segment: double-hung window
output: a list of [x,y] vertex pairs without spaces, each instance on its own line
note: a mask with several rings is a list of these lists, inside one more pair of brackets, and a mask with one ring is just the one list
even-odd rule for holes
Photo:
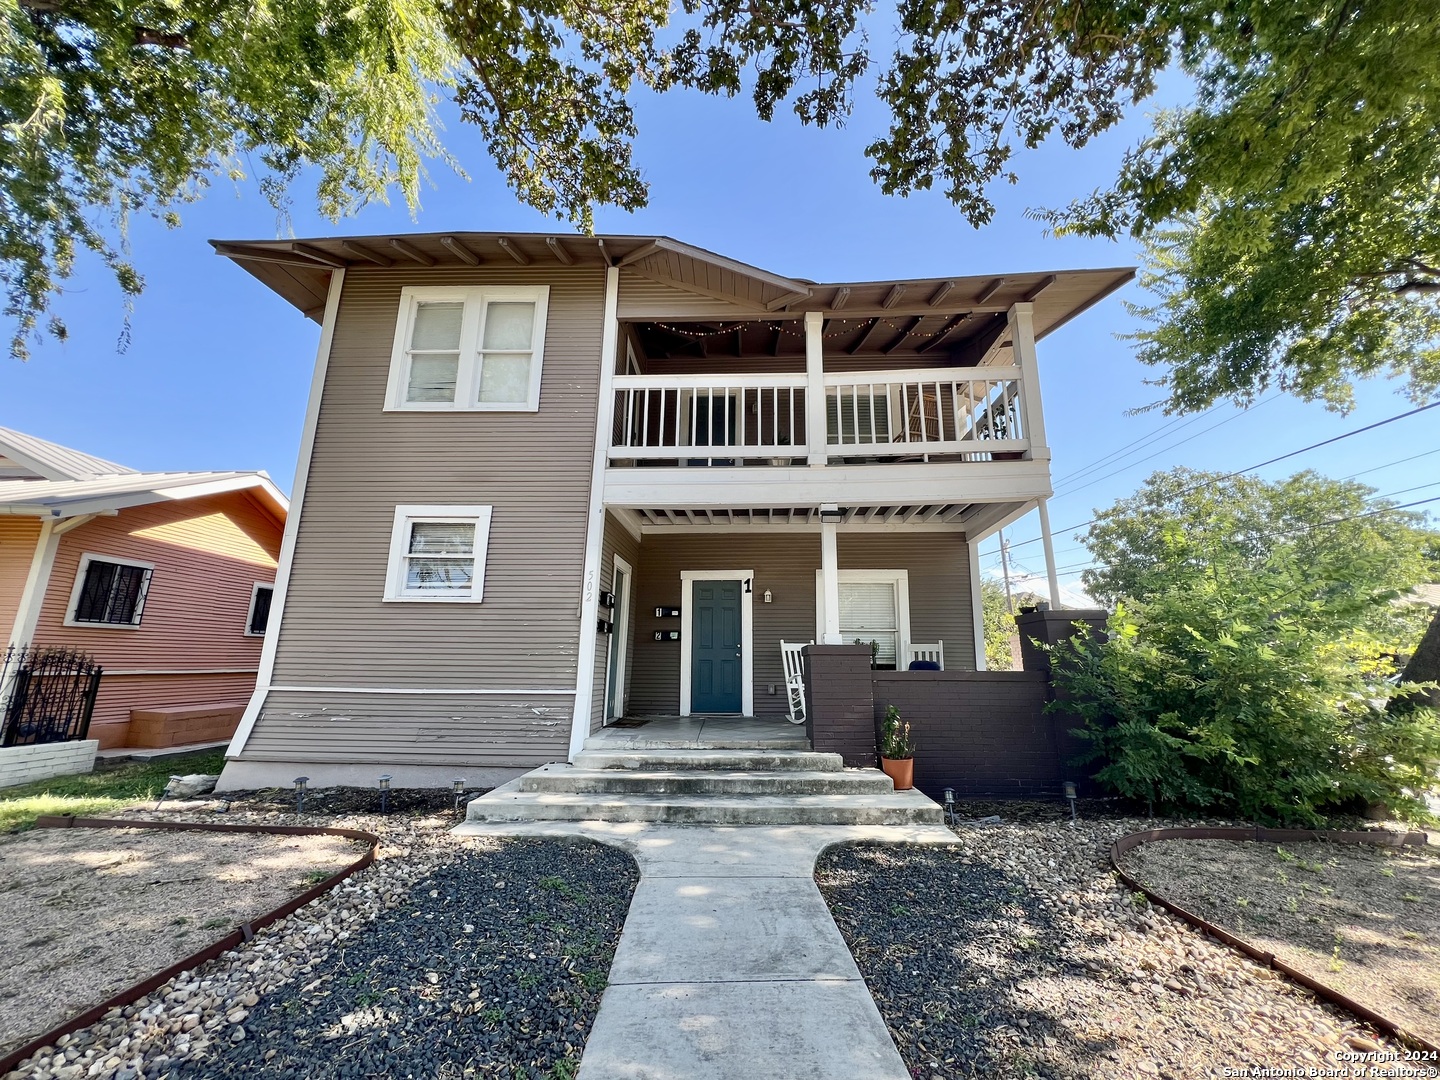
[[85,553],[81,558],[64,624],[68,626],[103,626],[136,627],[140,624],[154,568],[153,564],[115,557]]
[[[904,570],[840,570],[838,583],[839,601],[839,630],[844,643],[869,645],[873,649],[875,666],[882,668],[895,668],[910,638],[908,592],[908,572]],[[825,602],[822,572],[817,570],[817,641],[824,634]]]
[[548,287],[486,287],[406,287],[402,292],[387,395],[386,409],[432,411],[538,411]]
[[409,506],[396,506],[384,599],[391,601],[425,601],[478,602],[482,600],[485,562],[491,513],[490,506]]

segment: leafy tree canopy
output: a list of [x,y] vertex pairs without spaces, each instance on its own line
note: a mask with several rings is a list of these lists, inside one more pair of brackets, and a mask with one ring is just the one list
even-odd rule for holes
[[866,34],[866,0],[686,0],[670,33],[661,0],[525,0],[512,4],[423,0],[283,0],[239,7],[205,0],[0,0],[0,264],[19,351],[83,246],[101,253],[131,294],[141,282],[95,216],[167,211],[249,160],[277,203],[304,164],[320,168],[320,209],[338,216],[397,187],[413,204],[427,157],[445,157],[431,116],[432,93],[452,95],[524,202],[589,228],[593,205],[644,206],[647,186],[631,156],[631,94],[638,85],[751,95],[761,118],[786,104],[807,124],[841,123],[871,74],[893,122],[866,150],[883,191],[901,195],[937,184],[975,226],[991,220],[990,185],[1011,180],[1014,151],[1054,137],[1080,148],[1154,91],[1159,72],[1176,65],[1198,84],[1194,106],[1157,117],[1154,134],[1127,157],[1113,186],[1041,216],[1062,232],[1145,238],[1152,246],[1153,325],[1142,333],[1141,357],[1164,368],[1169,408],[1194,409],[1226,395],[1244,402],[1271,383],[1344,406],[1352,376],[1403,373],[1418,397],[1440,388],[1440,246],[1436,236],[1440,113],[1440,26],[1429,0],[979,0],[959,5],[897,0],[893,54],[878,64]]
[[1016,632],[1015,620],[1008,608],[1003,584],[989,579],[981,581],[982,613],[986,667],[990,670],[1010,670],[1014,664],[1010,646],[1011,638]]
[[[1142,601],[1207,580],[1243,592],[1250,577],[1269,567],[1292,564],[1313,593],[1337,593],[1357,598],[1400,593],[1440,575],[1440,534],[1423,527],[1423,517],[1410,511],[1391,511],[1395,501],[1373,499],[1375,489],[1353,481],[1335,481],[1306,470],[1280,482],[1181,468],[1152,474],[1136,493],[1099,512],[1082,538],[1098,566],[1081,574],[1085,591],[1108,606],[1127,600]],[[1403,626],[1401,636],[1418,635],[1422,609],[1394,609]]]

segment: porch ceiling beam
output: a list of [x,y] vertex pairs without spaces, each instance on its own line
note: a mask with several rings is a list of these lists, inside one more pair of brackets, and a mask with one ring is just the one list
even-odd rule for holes
[[453,236],[440,236],[439,243],[445,247],[461,261],[472,266],[479,266],[482,261],[478,255]]
[[923,321],[923,316],[915,316],[909,321],[896,339],[882,348],[882,353],[888,355],[896,350],[913,334]]
[[766,310],[771,311],[786,307],[791,304],[809,298],[812,293],[808,291],[789,291],[765,304]]
[[633,251],[629,254],[619,259],[615,265],[619,267],[625,267],[643,260],[664,249],[658,241],[653,241]]
[[837,311],[844,308],[849,299],[851,292],[849,287],[843,286],[836,289],[833,295],[829,306],[832,311]]
[[896,283],[891,289],[882,302],[882,307],[888,310],[894,307],[906,293],[907,287],[903,284]]
[[954,506],[944,515],[943,520],[947,522],[953,522],[959,520],[964,520],[974,504],[958,504]]
[[967,367],[982,366],[995,357],[1009,332],[1008,322],[1001,319],[993,319],[992,324],[951,352],[950,356],[955,365]]
[[383,267],[389,267],[393,265],[393,260],[381,255],[365,246],[350,240],[341,240],[339,244],[340,248],[351,256],[374,264]]
[[559,238],[555,237],[547,237],[545,242],[547,246],[558,261],[566,266],[573,265],[575,261],[574,257],[563,245]]
[[916,348],[917,353],[924,353],[941,346],[947,337],[972,317],[968,314],[962,314],[953,317],[934,335]]
[[428,254],[419,250],[409,243],[399,238],[390,238],[389,243],[392,248],[411,261],[427,267],[434,267],[438,261]]
[[924,516],[923,520],[927,522],[931,522],[941,518],[949,506],[949,504],[942,504],[937,505],[926,514]]
[[515,242],[507,237],[497,237],[497,244],[518,264],[524,266],[529,265],[532,260],[526,253],[519,249]]
[[901,516],[905,508],[897,505],[891,509],[885,518],[885,523],[891,523]]
[[235,259],[270,263],[316,271],[321,269],[320,265],[313,260],[277,249],[265,248],[246,248],[225,244],[216,244],[215,249],[219,254]]
[[945,281],[940,284],[931,296],[928,301],[929,306],[934,307],[940,304],[949,293],[955,288],[955,281]]
[[1002,277],[994,279],[987,284],[975,298],[975,304],[983,304],[990,300],[1006,283],[1006,279]]
[[863,350],[877,334],[882,325],[881,319],[877,317],[871,321],[870,325],[855,344],[846,351],[850,355],[855,355]]
[[290,250],[294,253],[312,261],[334,268],[346,268],[349,264],[345,259],[339,258],[312,246],[301,243],[290,243]]
[[1058,280],[1058,275],[1050,274],[1045,277],[1035,286],[1025,294],[1023,298],[1025,302],[1032,302],[1036,299]]
[[927,508],[927,504],[921,504],[914,507],[909,514],[904,517],[904,523],[908,524],[916,521],[924,512]]

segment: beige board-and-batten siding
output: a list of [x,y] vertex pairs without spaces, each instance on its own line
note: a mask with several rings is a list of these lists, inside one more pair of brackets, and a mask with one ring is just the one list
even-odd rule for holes
[[[674,713],[679,710],[681,642],[654,640],[654,631],[680,630],[681,619],[655,616],[656,607],[681,607],[681,571],[742,568],[753,570],[755,714],[772,716],[787,711],[779,641],[806,643],[816,639],[816,573],[820,560],[820,533],[779,531],[749,533],[718,530],[712,535],[644,536],[636,569],[637,580],[629,711],[637,715]],[[917,642],[943,641],[947,669],[973,669],[975,653],[967,544],[959,532],[839,533],[838,558],[840,569],[902,569],[908,572],[911,640]],[[772,603],[762,602],[766,589],[772,593]]]
[[[632,567],[630,594],[630,617],[625,641],[612,634],[598,634],[595,661],[595,679],[593,687],[589,730],[593,733],[603,725],[611,650],[624,648],[628,660],[633,654],[633,642],[637,612],[636,606],[638,591],[634,575],[638,570],[641,550],[639,541],[619,523],[613,514],[607,514],[602,541],[601,591],[614,592],[615,555]],[[618,607],[611,610],[601,609],[601,616],[611,621],[613,628],[622,621]],[[624,667],[624,681],[630,685],[632,664],[627,662]]]
[[[604,289],[604,271],[503,268],[407,270],[397,267],[347,270],[328,364],[271,686],[502,691],[495,694],[376,693],[271,691],[263,705],[241,758],[436,763],[533,764],[565,757],[575,688],[580,604],[599,378]],[[383,412],[402,286],[549,285],[539,412]],[[482,604],[386,603],[382,601],[395,506],[404,504],[493,506]]]

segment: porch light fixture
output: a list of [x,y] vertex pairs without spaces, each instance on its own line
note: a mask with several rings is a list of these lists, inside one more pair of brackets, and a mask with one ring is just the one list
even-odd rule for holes
[[392,776],[389,774],[381,774],[378,778],[378,782],[381,800],[381,813],[388,813],[388,797]]
[[1077,788],[1075,783],[1071,781],[1065,781],[1063,787],[1064,797],[1069,801],[1072,817],[1071,826],[1073,827],[1078,824],[1078,817],[1076,809],[1077,792]]
[[303,813],[304,798],[306,793],[306,787],[309,778],[306,776],[298,776],[293,782],[296,795],[296,810],[297,814]]
[[767,604],[771,603],[773,598],[771,590],[768,589],[763,592],[763,602]]
[[820,508],[819,518],[822,523],[833,524],[837,524],[843,521],[847,509],[828,505]]
[[460,808],[462,799],[465,793],[466,783],[465,779],[461,778],[456,778],[452,783],[452,789],[454,796],[454,808],[457,813]]

